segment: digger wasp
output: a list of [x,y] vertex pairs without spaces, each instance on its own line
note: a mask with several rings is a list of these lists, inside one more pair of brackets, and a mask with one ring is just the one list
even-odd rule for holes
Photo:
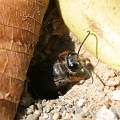
[[[88,33],[81,44],[77,52],[74,52],[74,48],[72,51],[71,49],[66,51],[62,50],[57,52],[57,48],[60,44],[62,40],[62,43],[66,40],[66,37],[65,40],[61,37],[59,38],[56,35],[52,36],[46,43],[48,44],[39,44],[43,47],[42,49],[39,45],[37,48],[41,48],[40,50],[38,49],[38,55],[37,53],[33,59],[33,60],[37,61],[37,63],[33,61],[30,68],[29,67],[28,74],[30,80],[31,80],[29,84],[29,89],[30,93],[34,94],[35,99],[36,98],[40,96],[42,96],[44,99],[45,94],[46,96],[51,98],[52,97],[51,94],[53,94],[56,96],[60,95],[64,95],[73,85],[78,84],[83,81],[83,82],[91,77],[92,77],[92,73],[93,67],[89,59],[87,58],[85,58],[79,55],[81,49],[85,41],[86,41],[90,34],[92,34],[89,30]],[[55,40],[59,39],[60,43]],[[38,56],[39,60],[38,62],[37,56]],[[40,81],[39,78],[42,78]],[[40,86],[41,84],[41,88]],[[42,94],[41,92],[42,90]]]
[[65,51],[61,53],[58,55],[58,59],[57,60],[53,66],[53,75],[55,79],[55,83],[60,87],[58,88],[65,86],[63,85],[71,84],[75,84],[79,82],[80,80],[84,80],[88,79],[93,76],[92,75],[91,71],[93,70],[93,67],[89,59],[80,58],[80,55],[79,54],[82,47],[84,43],[87,39],[91,33],[90,31],[87,31],[88,33],[81,44],[78,50],[78,52],[70,51]]

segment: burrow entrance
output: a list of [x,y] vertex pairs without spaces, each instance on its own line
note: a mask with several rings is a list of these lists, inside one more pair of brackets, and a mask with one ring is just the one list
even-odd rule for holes
[[[73,50],[75,49],[74,44],[69,35],[69,31],[67,27],[65,26],[63,21],[61,17],[58,9],[53,1],[51,1],[47,12],[44,19],[43,26],[40,38],[35,50],[31,63],[29,67],[27,75],[29,80],[28,85],[28,90],[32,95],[33,98],[38,99],[36,98],[45,99],[53,99],[58,97],[58,90],[54,82],[54,77],[52,73],[53,71],[53,65],[57,59],[57,58],[59,54],[60,53],[66,50]],[[66,87],[63,87],[63,92],[64,94],[67,90]]]

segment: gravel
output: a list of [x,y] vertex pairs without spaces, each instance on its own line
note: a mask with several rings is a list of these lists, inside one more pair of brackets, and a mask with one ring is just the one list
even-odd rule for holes
[[80,85],[74,85],[65,95],[61,96],[60,95],[57,99],[49,100],[44,99],[42,100],[35,100],[34,103],[26,108],[22,109],[22,113],[18,112],[19,113],[18,116],[19,116],[17,120],[120,120],[120,98],[119,100],[120,92],[119,87],[117,88],[111,89],[111,87],[109,86],[105,86],[103,87],[102,83],[97,79],[95,75],[93,75],[94,79],[95,79],[93,83],[91,85],[91,81],[90,79],[85,82],[84,84]]
[[[99,62],[99,64],[95,67],[94,72],[92,75],[93,76],[93,83],[91,82],[92,78],[91,78],[87,80],[82,84],[78,83],[80,84],[73,85],[71,89],[67,91],[65,95],[59,95],[58,98],[54,99],[43,99],[33,100],[30,95],[23,95],[24,97],[22,98],[19,110],[17,114],[16,120],[120,120],[120,87],[119,83],[120,79],[120,75],[119,72],[109,68],[105,65]],[[84,53],[91,61],[93,65],[96,65],[97,61],[95,58],[90,55],[91,54],[87,52],[85,53]],[[31,103],[29,102],[25,102],[31,99]]]

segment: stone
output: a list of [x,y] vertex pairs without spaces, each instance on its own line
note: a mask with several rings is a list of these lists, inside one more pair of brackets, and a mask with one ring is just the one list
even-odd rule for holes
[[34,113],[34,114],[39,115],[41,114],[39,110],[35,110]]
[[27,108],[26,112],[28,115],[33,113],[35,108],[34,105],[31,105],[31,106]]
[[115,78],[107,80],[105,84],[108,86],[112,86],[111,87],[120,85],[120,81],[119,78],[113,79]]
[[105,106],[103,106],[96,114],[96,120],[118,120],[117,115]]
[[53,119],[54,120],[58,120],[60,116],[60,115],[57,111],[55,114],[54,112]]
[[43,118],[46,119],[50,116],[46,113],[43,113]]
[[34,114],[31,114],[27,116],[26,120],[38,120],[38,116]]
[[112,100],[115,100],[120,101],[120,90],[116,90],[112,92]]
[[79,101],[77,101],[76,105],[79,107],[83,107],[84,106],[86,101],[84,100],[86,99],[79,99]]

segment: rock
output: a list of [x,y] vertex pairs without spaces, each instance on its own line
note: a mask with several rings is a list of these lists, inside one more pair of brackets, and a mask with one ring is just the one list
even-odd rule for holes
[[107,108],[105,107],[107,106],[103,106],[96,114],[96,120],[118,120],[117,115],[113,112]]
[[84,100],[86,99],[80,99],[76,102],[75,109],[75,113],[80,113],[82,110],[83,105],[84,106],[86,101]]
[[81,114],[76,114],[74,115],[73,116],[73,120],[82,120]]
[[63,111],[62,114],[62,118],[64,118],[67,112],[68,111]]
[[120,118],[120,105],[118,106],[118,105],[110,108],[112,112],[113,111],[116,115],[117,113],[118,118]]
[[83,107],[84,106],[86,102],[85,99],[79,99],[79,101],[77,101],[76,105],[79,107]]
[[44,107],[43,110],[43,112],[48,113],[52,110],[51,109],[50,107]]
[[43,118],[46,119],[50,116],[46,113],[43,113]]
[[115,78],[117,79],[111,79],[107,80],[105,84],[108,86],[111,86],[112,87],[120,85],[120,81],[119,78]]
[[104,92],[107,93],[111,92],[111,91],[109,86],[105,86],[104,88]]
[[63,107],[61,105],[57,105],[55,108],[58,113],[61,109]]
[[75,113],[80,113],[82,110],[82,108],[77,106],[75,108]]
[[39,115],[42,113],[38,110],[36,110],[35,109],[34,114]]
[[58,120],[60,117],[60,115],[57,111],[55,114],[54,112],[53,119],[54,120]]
[[50,112],[49,115],[49,116],[47,120],[53,120],[53,116]]
[[41,117],[39,117],[39,120],[45,120],[45,118]]
[[115,100],[120,101],[120,90],[116,90],[112,92],[112,100]]
[[33,113],[33,110],[28,108],[26,111],[27,116],[28,115]]
[[72,115],[70,113],[66,113],[64,119],[67,120],[71,120]]
[[38,115],[32,114],[31,114],[27,116],[26,120],[38,120]]
[[65,102],[70,105],[73,105],[73,100],[67,99],[66,98]]
[[83,119],[86,118],[91,118],[92,117],[90,112],[86,109],[84,110],[80,113],[80,114]]
[[28,108],[27,108],[26,112],[28,115],[33,113],[35,108],[34,109],[34,105],[32,105]]
[[36,104],[36,105],[39,111],[40,110],[41,112],[42,108],[42,105],[40,99]]

